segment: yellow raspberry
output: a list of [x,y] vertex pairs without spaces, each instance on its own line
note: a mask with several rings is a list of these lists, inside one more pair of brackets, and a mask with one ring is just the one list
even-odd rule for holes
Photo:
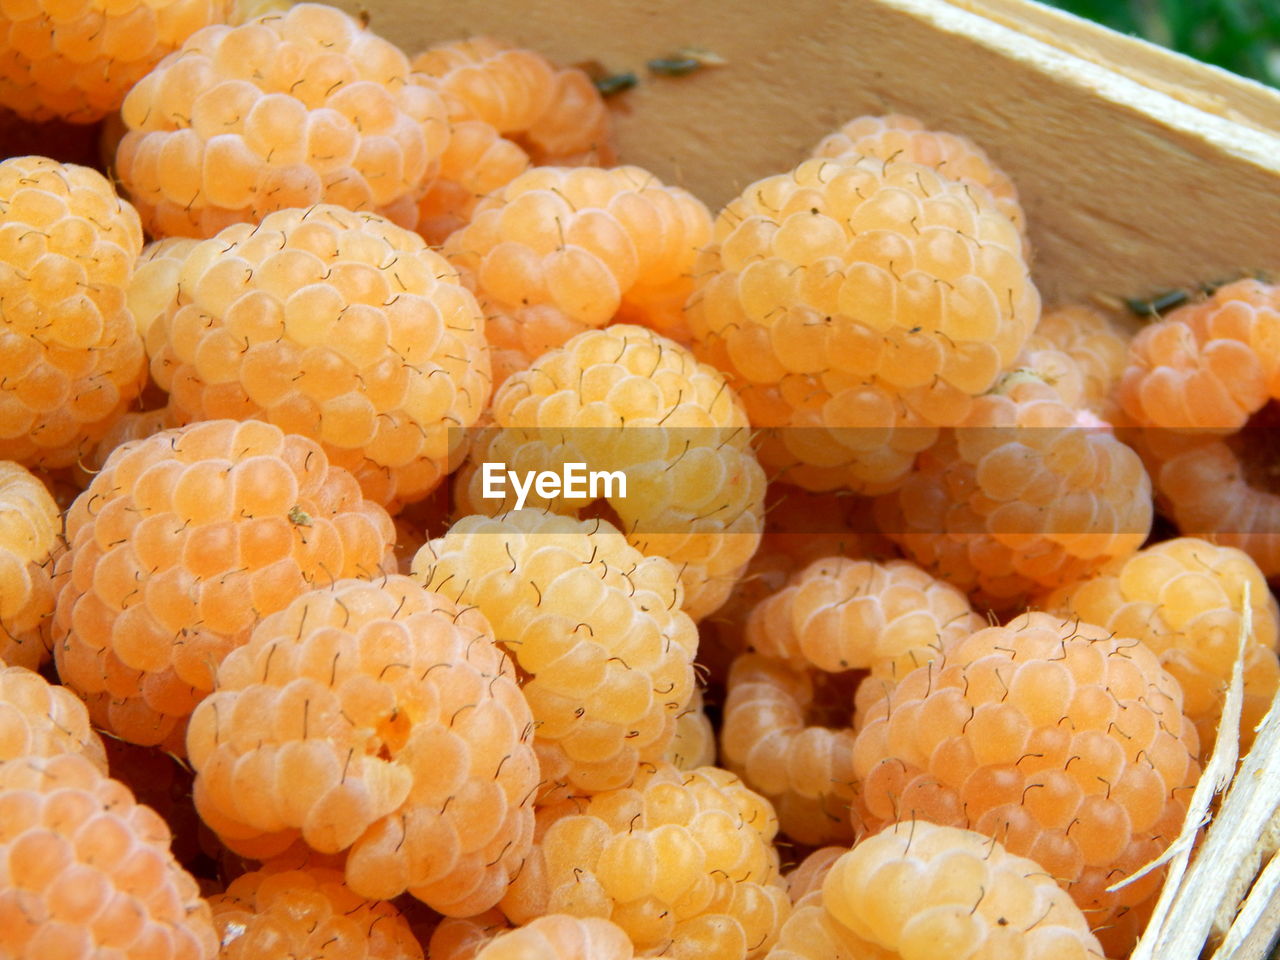
[[855,800],[855,778],[852,764],[853,732],[853,688],[847,678],[835,678],[815,670],[805,670],[768,657],[748,652],[737,657],[729,670],[720,736],[723,764],[771,802],[777,813],[780,830],[797,842],[808,845],[851,841],[862,817],[850,813]]
[[282,957],[340,957],[344,960],[422,960],[423,951],[400,910],[391,903],[370,901],[351,892],[339,871],[320,868],[287,870],[268,867],[239,876],[222,893],[209,898],[212,918],[220,938],[219,960],[275,960]]
[[1031,281],[1016,228],[984,188],[951,180],[915,162],[862,159],[809,159],[790,172],[753,183],[721,213],[694,270],[697,287],[685,310],[698,356],[726,372],[757,427],[769,428],[760,440],[761,462],[788,482],[811,489],[849,488],[866,493],[884,492],[902,483],[917,452],[933,443],[937,427],[962,421],[973,397],[985,392],[1014,360],[1039,318],[1040,298]]
[[118,109],[130,89],[196,30],[225,20],[231,9],[231,0],[127,0],[113,3],[95,2],[60,3],[55,0],[22,0],[6,3],[0,22],[0,105],[32,121],[59,118],[82,124],[91,123]]
[[0,762],[0,862],[5,864],[5,882],[0,889],[0,955],[18,960],[46,960],[57,957],[118,957],[129,960],[166,956],[186,960],[214,960],[219,950],[208,906],[200,897],[195,879],[176,863],[170,851],[170,831],[153,810],[136,802],[128,787],[104,775],[89,759],[73,753],[47,756]]
[[107,773],[107,761],[103,742],[92,727],[84,704],[67,688],[50,683],[38,674],[22,666],[5,666],[0,663],[0,762],[31,757],[47,757],[62,753],[76,753],[86,757],[102,773]]
[[770,804],[730,773],[712,766],[684,772],[663,763],[643,770],[632,786],[567,800],[539,811],[539,842],[500,906],[518,924],[551,912],[610,919],[627,933],[640,955],[660,955],[681,960],[743,960],[765,956],[790,908],[772,842],[777,826]]
[[875,675],[894,679],[933,659],[953,643],[985,625],[961,591],[905,561],[878,562],[828,556],[795,573],[784,588],[761,601],[747,618],[745,643],[759,653],[788,660],[794,667],[812,666],[831,672],[865,668]]
[[578,333],[617,321],[641,324],[679,340],[688,340],[682,307],[693,286],[692,274],[698,251],[711,237],[711,215],[705,206],[685,190],[665,185],[644,169],[627,167],[534,168],[477,203],[471,222],[446,240],[443,252],[464,271],[490,319],[487,334],[494,349],[498,383]]
[[439,174],[419,200],[417,230],[432,246],[439,246],[453,233],[471,221],[478,203],[486,196],[496,192],[527,170],[531,164],[526,153],[484,121],[461,117],[451,119],[450,144],[441,157]]
[[1046,601],[1049,608],[1066,616],[1075,616],[1121,635],[1139,638],[1157,654],[1163,667],[1180,682],[1184,698],[1184,711],[1197,727],[1202,751],[1211,750],[1236,654],[1243,607],[1243,588],[1247,582],[1251,591],[1252,634],[1244,651],[1244,705],[1240,728],[1242,753],[1253,743],[1255,728],[1271,705],[1280,681],[1280,665],[1277,661],[1278,606],[1257,563],[1240,550],[1194,538],[1177,538],[1153,545],[1079,583],[1059,590]]
[[1115,393],[1127,417],[1140,428],[1129,438],[1148,463],[1158,503],[1184,536],[1200,536],[1246,551],[1269,578],[1280,572],[1280,500],[1274,493],[1270,439],[1274,432],[1280,395],[1280,286],[1247,279],[1223,286],[1206,299],[1188,304],[1141,330],[1130,345],[1129,362]]
[[723,606],[700,623],[699,663],[708,671],[708,683],[723,683],[732,660],[748,648],[745,634],[747,619],[757,604],[784,587],[794,572],[819,559],[834,557],[874,559],[898,556],[897,547],[876,528],[871,499],[843,491],[815,493],[775,481],[766,490],[764,532],[759,546]]
[[61,536],[61,512],[45,485],[20,464],[0,459],[0,663],[7,663],[35,669],[48,659],[51,648],[50,630],[55,598],[52,576],[56,555],[64,545]]
[[153,236],[211,236],[234,222],[256,223],[273,211],[325,203],[380,213],[407,228],[415,226],[418,201],[448,144],[448,110],[437,92],[410,81],[409,60],[397,47],[366,29],[342,10],[321,4],[299,3],[283,13],[269,12],[239,26],[213,25],[193,34],[132,89],[121,107],[127,131],[116,155],[119,176]]
[[431,78],[444,93],[462,104],[463,109],[521,147],[537,166],[611,165],[614,161],[609,113],[602,98],[585,72],[576,68],[557,68],[535,51],[517,48],[491,37],[474,37],[434,46],[410,61],[413,72]]
[[981,147],[965,136],[927,129],[923,122],[914,117],[898,114],[880,116],[868,115],[855,118],[824,138],[813,150],[811,156],[818,158],[868,157],[883,161],[902,160],[930,167],[949,179],[982,187],[990,192],[998,209],[1016,225],[1025,242],[1026,222],[1013,182],[991,159]]
[[558,512],[591,514],[593,501],[604,503],[628,538],[643,554],[663,556],[681,569],[686,612],[698,621],[722,605],[757,547],[763,522],[765,477],[751,450],[746,413],[718,370],[697,361],[689,350],[643,327],[621,324],[580,334],[505,382],[494,394],[489,428],[480,434],[455,484],[460,510],[494,515],[517,507],[513,484],[504,485],[499,497],[486,497],[486,464],[503,464],[514,473],[561,469],[566,463],[583,463],[586,471],[622,472],[627,484],[597,489],[596,495],[548,497],[531,488],[525,505]]
[[413,576],[427,588],[462,603],[475,605],[492,623],[497,640],[512,656],[524,677],[522,687],[538,726],[536,740],[545,791],[566,783],[590,791],[620,787],[630,782],[642,762],[659,761],[674,736],[677,716],[688,706],[694,687],[692,664],[697,642],[696,627],[680,606],[682,592],[675,568],[663,558],[643,556],[610,525],[524,509],[493,519],[472,515],[454,523],[443,537],[429,541],[412,561]]
[[345,884],[361,898],[386,900],[407,891],[441,913],[465,917],[495,905],[524,861],[533,839],[533,800],[539,773],[531,742],[534,723],[510,662],[496,645],[484,615],[423,589],[407,577],[392,575],[375,582],[346,580],[300,595],[284,609],[262,620],[246,644],[227,656],[218,669],[217,690],[194,710],[186,744],[197,775],[194,796],[198,812],[230,847],[261,858],[287,848],[298,836],[320,853],[346,852]]
[[426,943],[426,949],[428,960],[472,960],[498,934],[511,929],[511,925],[497,907],[472,917],[460,918],[444,918],[432,928]]
[[392,509],[427,495],[448,471],[450,454],[459,452],[464,430],[477,420],[490,392],[488,349],[480,309],[446,262],[416,235],[374,214],[321,206],[273,213],[258,225],[235,225],[188,251],[179,268],[178,292],[148,329],[147,344],[154,380],[170,393],[170,408],[179,422],[225,417],[262,419],[321,442],[331,462],[354,473],[367,496]]
[[1111,894],[1105,888],[1151,861],[1177,837],[1199,771],[1197,730],[1182,712],[1182,689],[1145,644],[1098,626],[1037,611],[1017,618],[1007,626],[980,630],[890,687],[868,680],[859,690],[860,724],[853,750],[853,764],[873,826],[918,818],[977,831],[1000,841],[1012,853],[1033,859],[1072,895],[1114,957],[1127,954],[1164,876],[1158,870]]
[[1082,379],[1081,404],[1105,422],[1119,425],[1123,416],[1114,393],[1128,363],[1128,347],[1131,337],[1115,316],[1096,308],[1083,305],[1070,305],[1045,310],[1038,325],[1026,344],[1026,351],[1049,349],[1061,351],[1075,361]]
[[261,422],[210,421],[154,435],[118,448],[67,513],[68,551],[58,559],[58,595],[54,621],[55,657],[61,679],[88,701],[95,722],[128,741],[181,751],[186,716],[214,686],[214,670],[228,652],[246,641],[259,618],[280,609],[310,587],[353,575],[375,576],[392,565],[392,523],[383,508],[363,498],[352,475],[328,464],[318,444]]
[[[509,929],[487,929],[477,924],[470,930],[447,930],[439,940],[433,936],[429,953],[431,960],[631,960],[635,955],[634,948],[626,933],[612,921],[598,917],[581,917],[558,913],[535,918],[523,926]],[[439,930],[450,924],[469,924],[465,921],[445,921]]]
[[[1022,609],[1053,590],[1083,578],[1112,560],[1136,553],[1150,532],[1153,516],[1151,482],[1138,455],[1092,415],[1064,397],[1054,373],[1022,367],[1005,375],[996,389],[974,401],[962,426],[946,431],[938,443],[919,457],[916,468],[900,489],[881,498],[875,507],[881,528],[922,568],[968,593],[976,608],[1006,613]],[[1039,351],[1029,356],[1031,363],[1052,358],[1070,369],[1076,366],[1069,356],[1056,351]]]
[[859,843],[829,865],[819,894],[804,902],[784,927],[770,960],[827,960],[838,957],[892,960],[936,955],[942,944],[950,954],[972,960],[1003,960],[1014,956],[1031,960],[1071,957],[1081,960],[1103,960],[1103,950],[1080,910],[1035,861],[1009,853],[1000,843],[975,832],[919,821],[897,824]]
[[144,350],[126,303],[126,293],[143,238],[136,210],[118,197],[109,181],[94,170],[38,157],[19,157],[0,162],[0,300],[5,304],[0,329],[0,458],[47,467],[73,466],[139,394],[147,377]]

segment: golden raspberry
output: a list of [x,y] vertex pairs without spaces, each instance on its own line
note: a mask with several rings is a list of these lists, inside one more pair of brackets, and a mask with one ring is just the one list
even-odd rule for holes
[[231,223],[260,221],[272,211],[324,203],[382,214],[409,229],[416,225],[417,203],[448,143],[447,108],[438,93],[410,81],[409,60],[397,47],[367,30],[343,11],[322,4],[300,3],[283,13],[269,12],[238,26],[212,25],[193,34],[130,91],[121,109],[128,131],[120,142],[117,158],[118,174],[153,236],[212,236]]
[[50,632],[55,596],[52,578],[54,559],[63,546],[61,535],[61,512],[42,481],[16,462],[0,460],[0,663],[7,663],[35,669],[48,659],[51,648]]
[[220,960],[277,960],[282,957],[340,957],[344,960],[422,960],[423,951],[400,910],[390,903],[369,901],[349,891],[340,871],[318,868],[288,870],[268,867],[239,876],[224,892],[209,899],[213,922],[221,941]]
[[432,937],[429,953],[431,960],[631,960],[635,955],[634,948],[626,933],[615,922],[599,917],[582,917],[558,913],[535,918],[523,926],[508,929],[490,927],[468,920],[446,920],[437,930],[438,936]]
[[126,786],[104,775],[91,761],[75,753],[0,762],[0,863],[6,864],[0,890],[0,955],[18,960],[46,960],[57,957],[118,957],[133,960],[163,956],[181,960],[215,960],[218,944],[207,904],[200,898],[195,880],[175,862],[169,850],[170,832],[153,810],[136,802]]
[[[1151,530],[1153,512],[1150,480],[1138,455],[1105,425],[1064,397],[1060,375],[1043,367],[1023,367],[1005,375],[995,390],[975,400],[962,426],[945,432],[938,443],[920,456],[915,470],[898,490],[881,498],[876,507],[881,528],[922,568],[967,592],[977,609],[1012,613],[1057,588],[1084,578],[1113,559],[1136,553]],[[1055,350],[1025,355],[1031,364],[1052,358],[1066,369],[1078,369],[1069,357]]]
[[85,705],[63,686],[51,684],[38,674],[22,666],[4,666],[0,663],[0,762],[31,757],[46,757],[64,753],[74,753],[86,756],[101,773],[107,773],[107,760],[102,740],[92,728]]
[[1280,287],[1253,280],[1242,280],[1222,287],[1207,299],[1178,308],[1161,320],[1143,328],[1131,342],[1128,363],[1117,389],[1118,401],[1133,424],[1181,430],[1201,429],[1227,434],[1237,430],[1271,398],[1280,397],[1280,358],[1276,357],[1280,339]]
[[758,603],[783,588],[794,572],[821,558],[840,557],[872,560],[899,556],[896,546],[876,528],[872,508],[873,500],[844,491],[816,493],[774,481],[766,488],[764,533],[758,548],[724,604],[715,613],[701,621],[698,662],[707,670],[709,683],[723,683],[732,660],[747,649],[745,633],[748,616]]
[[126,289],[143,240],[136,210],[118,197],[109,181],[94,170],[38,157],[18,157],[0,162],[0,300],[5,304],[0,329],[0,458],[48,467],[73,466],[124,411],[146,383],[145,353],[126,304]]
[[213,687],[215,669],[230,650],[244,643],[260,618],[281,608],[310,587],[357,574],[375,576],[392,566],[393,527],[383,508],[362,498],[353,476],[328,464],[318,444],[261,422],[209,421],[155,435],[118,448],[67,513],[68,552],[58,558],[58,593],[54,624],[55,656],[61,679],[88,701],[95,722],[128,741],[181,751],[185,717]]
[[312,849],[328,854],[346,851],[345,882],[360,898],[386,900],[407,891],[441,913],[466,917],[496,904],[526,857],[533,839],[533,800],[539,773],[531,742],[535,724],[509,661],[498,648],[482,613],[425,590],[406,577],[391,574],[376,582],[346,580],[302,594],[284,609],[262,620],[246,644],[227,656],[218,669],[217,690],[193,712],[186,744],[197,775],[194,796],[199,813],[230,847],[261,858],[286,849],[299,835]]
[[1025,350],[1029,352],[1047,349],[1061,351],[1074,361],[1081,377],[1081,404],[1105,422],[1119,424],[1123,416],[1115,396],[1117,386],[1127,366],[1130,335],[1115,316],[1093,307],[1082,305],[1071,305],[1045,310],[1038,325],[1027,342]]
[[441,157],[439,174],[419,200],[417,230],[432,246],[439,246],[453,233],[471,221],[477,204],[485,197],[499,190],[530,168],[529,157],[516,144],[503,137],[488,123],[465,116],[451,119],[450,144]]
[[410,61],[414,72],[431,78],[442,91],[463,105],[463,109],[521,147],[537,166],[611,165],[614,161],[609,114],[602,97],[585,72],[576,68],[558,68],[534,51],[517,48],[487,36],[436,45]]
[[1103,960],[1103,950],[1080,910],[1035,861],[1009,853],[1000,843],[975,832],[919,821],[897,824],[860,842],[829,865],[820,892],[803,902],[784,927],[770,960],[815,960],[838,957],[892,960],[936,955],[942,943],[950,954],[972,960],[1075,958],[1079,960]]
[[723,764],[771,802],[777,812],[780,830],[792,839],[806,845],[851,841],[861,822],[861,816],[850,811],[855,802],[855,778],[852,765],[853,729],[853,686],[849,679],[792,666],[782,661],[747,652],[734,659],[727,680],[720,741]]
[[769,428],[761,439],[761,462],[788,482],[811,489],[846,487],[865,493],[885,492],[903,481],[917,452],[933,443],[937,427],[962,421],[973,397],[985,392],[1014,360],[1039,318],[1040,298],[1031,281],[1016,228],[983,187],[953,181],[915,162],[862,159],[809,159],[790,172],[753,183],[721,213],[694,270],[697,286],[686,311],[697,355],[728,373],[755,426]]
[[549,350],[562,345],[577,333],[618,321],[645,325],[675,339],[688,341],[682,306],[693,288],[692,274],[698,251],[711,237],[711,216],[705,205],[686,191],[663,184],[644,169],[628,167],[534,168],[477,204],[470,224],[450,236],[442,249],[463,270],[490,318],[487,334],[495,352],[496,379],[499,383]]
[[1103,626],[1121,636],[1137,637],[1156,653],[1163,667],[1181,683],[1185,714],[1197,726],[1202,752],[1211,750],[1236,655],[1243,608],[1243,588],[1247,582],[1251,591],[1252,634],[1245,648],[1243,713],[1240,726],[1241,752],[1247,751],[1254,738],[1254,729],[1269,709],[1280,682],[1280,665],[1277,661],[1278,607],[1257,564],[1243,551],[1193,538],[1177,538],[1153,545],[1083,581],[1055,593],[1046,603],[1053,611]]
[[115,3],[95,2],[60,3],[55,0],[11,0],[5,4],[0,23],[0,105],[34,121],[60,118],[78,123],[91,123],[118,109],[130,89],[191,34],[207,25],[223,22],[231,11],[231,0],[127,0]]
[[178,277],[178,293],[148,330],[147,345],[156,382],[171,393],[170,406],[178,422],[225,417],[262,419],[321,442],[331,462],[354,472],[367,496],[392,509],[428,494],[448,471],[448,460],[486,404],[490,389],[488,353],[480,310],[447,263],[416,235],[372,214],[322,206],[274,213],[258,225],[238,224],[187,252]]
[[1128,366],[1116,391],[1125,413],[1139,428],[1129,440],[1141,451],[1150,471],[1157,501],[1183,535],[1207,538],[1246,551],[1269,578],[1280,572],[1280,500],[1273,488],[1274,437],[1280,404],[1280,287],[1245,279],[1219,288],[1209,299],[1185,305],[1140,332],[1131,343]]
[[643,554],[663,556],[681,569],[685,609],[696,621],[717,609],[726,599],[757,547],[763,522],[765,475],[753,455],[745,412],[720,372],[697,361],[688,349],[645,328],[622,324],[582,333],[535,361],[531,368],[510,378],[496,391],[491,408],[491,427],[481,433],[456,481],[458,506],[464,512],[496,514],[516,507],[514,484],[506,484],[498,497],[485,497],[485,464],[505,463],[509,472],[558,470],[568,463],[583,463],[586,471],[622,472],[627,484],[596,490],[599,495],[547,497],[530,488],[526,506],[587,515],[607,500],[606,512]]
[[1014,184],[981,147],[965,136],[927,129],[922,121],[908,115],[891,114],[880,116],[868,115],[855,118],[824,138],[810,154],[815,158],[868,157],[883,161],[902,160],[929,167],[951,180],[980,186],[990,192],[998,209],[1016,225],[1025,242],[1026,222]]
[[1105,887],[1154,859],[1178,834],[1199,771],[1196,727],[1182,714],[1182,693],[1177,680],[1160,666],[1157,655],[1136,638],[1117,637],[1105,628],[1044,613],[1028,613],[1005,626],[982,629],[889,688],[870,680],[859,689],[860,723],[852,758],[870,817],[883,824],[919,818],[974,830],[1000,841],[1012,853],[1035,860],[1071,894],[1115,957],[1127,954],[1140,922],[1157,895],[1163,872],[1156,871],[1112,894]]
[[698,957],[720,960],[764,957],[790,909],[772,842],[777,826],[770,804],[727,772],[711,766],[683,773],[664,763],[644,770],[630,787],[567,800],[539,811],[539,839],[528,862],[500,906],[518,924],[551,912],[610,919],[626,932],[640,955],[660,955],[681,960]]
[[914,670],[986,623],[972,611],[964,593],[906,561],[880,562],[827,556],[795,573],[785,587],[760,602],[747,618],[745,643],[759,653],[787,660],[801,669],[810,665],[831,672],[865,668],[877,676],[893,678]]
[[492,623],[497,641],[507,649],[521,671],[523,691],[538,725],[536,741],[545,790],[564,784],[591,791],[621,787],[630,782],[641,763],[660,760],[675,734],[676,718],[688,706],[694,687],[692,664],[697,642],[696,626],[681,609],[682,592],[676,569],[663,558],[643,556],[606,522],[581,520],[525,509],[495,518],[472,516],[456,521],[443,537],[429,541],[413,560],[413,576],[423,585],[461,603],[474,604]]

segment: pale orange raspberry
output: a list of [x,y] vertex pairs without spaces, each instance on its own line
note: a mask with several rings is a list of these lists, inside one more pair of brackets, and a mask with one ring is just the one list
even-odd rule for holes
[[111,183],[96,170],[29,155],[0,162],[0,299],[4,304],[0,330],[0,458],[51,468],[68,467],[87,456],[96,442],[141,391],[147,375],[143,345],[126,302],[126,293],[143,238],[137,212],[117,195]]
[[531,744],[534,722],[511,663],[494,642],[488,622],[478,610],[462,607],[400,575],[371,582],[349,579],[304,594],[257,626],[248,642],[225,659],[218,669],[218,689],[192,714],[186,746],[197,775],[194,796],[199,813],[230,847],[261,859],[283,851],[299,837],[320,854],[346,853],[344,882],[358,897],[385,901],[407,891],[441,913],[466,917],[496,905],[525,860],[534,836],[533,802],[540,770]]
[[417,201],[434,175],[449,139],[448,110],[440,94],[412,81],[405,53],[339,9],[318,3],[300,3],[283,12],[269,12],[237,26],[215,25],[195,32],[130,91],[121,109],[128,131],[120,142],[116,161],[120,178],[153,236],[211,236],[234,222],[256,223],[272,211],[329,203],[355,210],[378,212],[409,229],[417,222]]
[[59,3],[54,0],[24,0],[6,3],[0,22],[0,105],[32,121],[60,118],[82,124],[91,123],[118,109],[129,90],[192,33],[211,24],[224,22],[231,12],[232,0],[126,0],[114,3]]
[[279,609],[313,585],[326,585],[343,576],[375,576],[392,567],[393,524],[383,508],[363,498],[353,476],[329,464],[318,444],[261,421],[205,421],[119,446],[67,513],[68,551],[58,559],[58,592],[54,623],[55,657],[61,679],[88,701],[95,722],[127,740],[181,752],[186,716],[214,686],[215,669],[229,651],[244,643],[260,618]]
[[962,422],[974,397],[989,389],[1016,357],[1040,316],[1040,298],[1029,274],[1017,230],[984,187],[956,182],[919,163],[863,158],[806,160],[792,171],[753,183],[722,211],[695,267],[696,288],[685,311],[697,355],[726,372],[756,427],[766,428],[759,441],[762,463],[785,481],[812,489],[848,488],[877,494],[898,487],[910,471],[915,454],[934,443],[937,427]]

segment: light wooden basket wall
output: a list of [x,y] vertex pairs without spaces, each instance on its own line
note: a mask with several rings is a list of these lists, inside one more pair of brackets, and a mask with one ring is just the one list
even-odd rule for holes
[[[368,13],[373,28],[413,53],[435,42],[483,33],[532,47],[563,63],[595,61],[610,71],[635,71],[641,83],[618,103],[617,127],[623,158],[691,190],[715,209],[755,179],[792,167],[825,133],[859,113],[902,112],[977,140],[1015,180],[1028,216],[1036,281],[1049,304],[1094,298],[1143,297],[1169,289],[1261,271],[1280,272],[1280,93],[1026,0],[448,0],[337,0],[350,11]],[[1207,937],[1216,960],[1251,960],[1264,956],[1280,920],[1280,857],[1270,863],[1280,830],[1280,715],[1274,715],[1238,775],[1184,880],[1189,886],[1179,899],[1171,879],[1169,922],[1146,935],[1135,956],[1187,960],[1198,957]],[[723,56],[726,65],[676,78],[650,76],[645,62],[692,45]],[[1226,780],[1234,769],[1231,743],[1218,765]]]

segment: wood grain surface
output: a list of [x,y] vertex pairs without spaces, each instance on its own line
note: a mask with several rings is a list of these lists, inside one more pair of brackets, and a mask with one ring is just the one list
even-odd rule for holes
[[[729,0],[435,0],[344,0],[349,10],[368,9],[373,28],[414,54],[432,43],[484,32],[535,48],[562,62],[596,61],[610,71],[635,71],[641,83],[615,101],[622,157],[698,194],[715,209],[754,180],[792,167],[825,133],[856,114],[896,111],[915,114],[931,125],[969,135],[981,143],[1018,183],[1036,251],[1036,277],[1049,303],[1095,296],[1147,296],[1173,287],[1230,278],[1249,271],[1280,271],[1280,93],[1023,0],[792,0],[788,4]],[[675,79],[648,74],[645,62],[690,44],[723,55],[728,64]]]

